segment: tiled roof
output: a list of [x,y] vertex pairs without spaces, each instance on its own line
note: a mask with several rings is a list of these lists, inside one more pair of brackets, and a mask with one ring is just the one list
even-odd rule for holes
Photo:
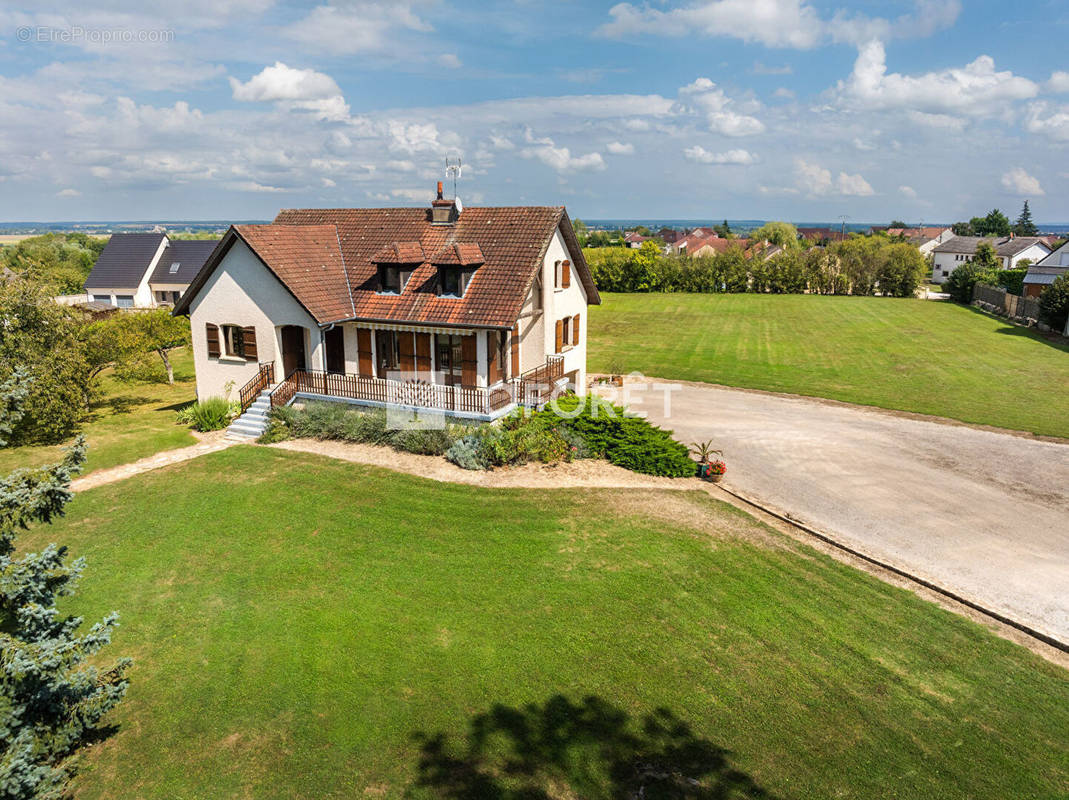
[[429,260],[431,264],[445,266],[455,265],[460,266],[472,266],[484,264],[485,260],[478,243],[455,243],[446,246],[433,254]]
[[[170,240],[150,278],[150,284],[189,284],[200,270],[218,243],[218,238],[209,240]],[[171,272],[171,267],[176,264],[180,265],[175,272]]]
[[934,248],[933,253],[951,253],[974,254],[979,243],[986,242],[991,245],[999,256],[1008,257],[1016,255],[1034,244],[1039,244],[1046,248],[1047,244],[1038,237],[1019,237],[993,238],[962,236],[955,236]]
[[[283,210],[276,218],[274,226],[336,226],[352,293],[354,311],[339,314],[328,321],[347,319],[496,327],[512,327],[554,232],[560,228],[569,247],[577,276],[583,283],[590,303],[599,303],[599,298],[563,207],[466,207],[453,225],[432,225],[426,208],[338,209]],[[436,254],[451,244],[477,245],[485,261],[475,272],[462,298],[442,297],[436,294],[436,268],[426,261],[416,268],[400,295],[379,294],[375,256],[394,242],[419,242],[424,253]],[[463,247],[468,259],[472,251]],[[328,291],[341,294],[336,287]]]
[[113,288],[117,289],[136,288],[144,276],[164,238],[163,233],[118,233],[112,235],[97,260],[84,285],[85,289],[102,288]]
[[233,229],[250,247],[319,323],[353,317],[353,311],[337,229],[333,224],[288,225],[275,223],[267,225],[237,225]]
[[392,242],[383,247],[370,258],[373,263],[420,264],[427,260],[422,247],[418,241]]
[[692,237],[688,237],[688,252],[694,253],[705,247],[709,247],[719,253],[724,253],[735,246],[745,251],[749,247],[750,239],[732,239],[716,237],[705,237],[698,239]]

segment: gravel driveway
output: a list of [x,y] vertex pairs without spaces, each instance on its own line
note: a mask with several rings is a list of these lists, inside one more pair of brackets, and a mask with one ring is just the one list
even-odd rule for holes
[[859,407],[703,385],[664,381],[672,385],[670,415],[663,414],[662,394],[652,390],[637,396],[652,422],[671,428],[684,443],[711,439],[724,453],[729,468],[725,484],[836,537],[840,541],[1069,644],[1069,444],[1039,441],[1009,434],[920,420]]

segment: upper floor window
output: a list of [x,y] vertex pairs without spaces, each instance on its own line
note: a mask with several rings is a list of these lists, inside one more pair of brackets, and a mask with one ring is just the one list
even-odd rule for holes
[[563,289],[570,287],[571,267],[569,260],[561,260],[554,263],[554,285],[555,289]]
[[242,327],[235,325],[222,325],[221,330],[224,352],[228,356],[245,358],[244,336]]
[[400,294],[403,290],[412,274],[412,270],[395,265],[379,265],[380,293],[387,293]]
[[474,269],[451,266],[442,266],[437,269],[439,274],[438,287],[438,295],[452,297],[463,297],[474,275]]

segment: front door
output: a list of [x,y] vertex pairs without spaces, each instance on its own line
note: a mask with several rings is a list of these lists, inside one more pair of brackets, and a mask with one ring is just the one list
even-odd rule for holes
[[328,373],[345,374],[345,356],[343,328],[335,327],[326,331],[324,335],[326,354],[326,365]]
[[306,370],[304,335],[304,328],[300,326],[283,326],[281,330],[282,354],[284,377],[287,377],[297,370]]
[[463,364],[462,349],[462,337],[457,335],[436,334],[436,359],[437,369],[442,375],[442,381],[447,385],[461,385]]

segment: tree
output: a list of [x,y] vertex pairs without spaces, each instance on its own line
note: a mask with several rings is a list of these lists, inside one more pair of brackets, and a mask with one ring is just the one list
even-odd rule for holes
[[[71,477],[85,461],[85,442],[80,437],[59,464],[43,468],[17,470],[0,481],[0,749],[0,797],[11,799],[60,797],[75,765],[73,756],[123,696],[128,684],[125,675],[131,661],[121,658],[102,670],[86,662],[108,644],[118,616],[112,613],[80,634],[82,618],[62,616],[56,607],[57,598],[72,595],[85,565],[82,558],[69,563],[67,548],[51,544],[38,552],[16,555],[16,534],[35,523],[46,524],[61,513],[72,496],[69,489]],[[26,372],[19,370],[0,385],[0,435],[19,427],[24,401],[31,395]]]
[[1001,268],[1002,264],[994,248],[989,242],[982,241],[977,244],[975,254],[971,262],[975,265],[983,272],[992,271],[996,271]]
[[972,222],[956,222],[951,227],[953,233],[957,236],[976,236],[977,234]]
[[891,229],[904,229],[909,227],[905,222],[898,220],[893,220],[888,227]]
[[971,223],[978,236],[1008,237],[1012,232],[1011,224],[1006,216],[998,209],[994,209],[982,218],[974,217]]
[[943,285],[943,287],[954,301],[965,304],[971,303],[975,284],[985,276],[985,271],[974,261],[965,263],[953,270]]
[[585,222],[578,218],[573,221],[573,228],[580,246],[581,247],[585,247],[588,239],[589,231],[588,227]]
[[162,308],[140,313],[119,315],[128,332],[126,337],[130,347],[136,355],[158,355],[162,361],[169,383],[174,384],[173,366],[169,358],[169,351],[190,344],[191,338],[189,318],[173,316],[168,309]]
[[791,223],[779,221],[766,222],[759,228],[750,232],[749,237],[752,241],[766,241],[784,248],[794,248],[799,247],[797,228]]
[[878,256],[877,283],[880,292],[884,295],[899,297],[911,297],[928,271],[927,263],[916,247],[907,243],[892,243],[882,248]]
[[92,380],[83,344],[78,335],[79,321],[75,310],[55,304],[46,288],[26,280],[14,279],[0,284],[0,383],[10,378],[19,365],[35,376],[24,402],[25,413],[11,434],[12,444],[49,443],[61,441],[69,437],[86,410]]
[[1025,200],[1023,204],[1022,210],[1014,225],[1013,232],[1019,236],[1034,236],[1038,235],[1039,231],[1036,225],[1034,224],[1029,206],[1029,201]]
[[44,283],[59,293],[77,293],[82,291],[84,282],[105,245],[106,240],[81,233],[59,234],[51,233],[25,239],[13,246],[4,248],[0,254],[0,266],[32,281]]
[[720,238],[731,238],[733,235],[727,220],[725,218],[722,223],[713,226],[713,229]]
[[1065,330],[1069,313],[1069,273],[1061,275],[1051,284],[1042,291],[1039,301],[1041,320],[1056,331],[1061,332]]

